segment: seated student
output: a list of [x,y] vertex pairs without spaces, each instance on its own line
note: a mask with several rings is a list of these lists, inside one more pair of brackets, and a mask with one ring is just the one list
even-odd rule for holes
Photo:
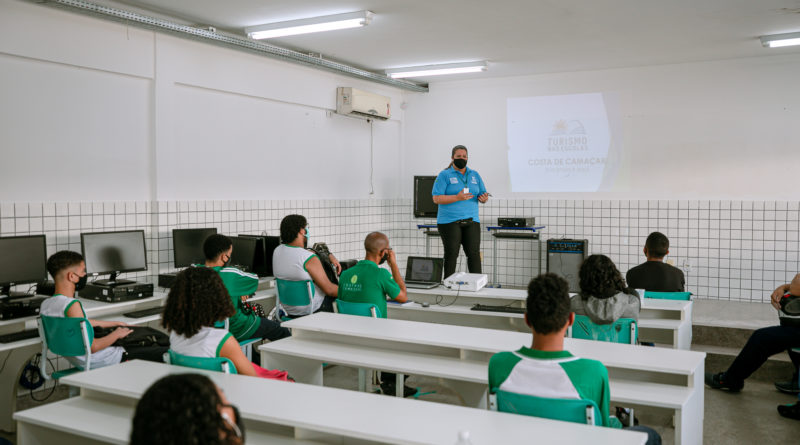
[[[394,251],[390,247],[388,238],[385,234],[378,232],[373,232],[366,236],[364,243],[366,258],[342,273],[338,290],[338,301],[364,303],[371,303],[377,306],[381,318],[387,318],[387,298],[401,303],[407,301],[406,288],[398,267]],[[381,389],[384,394],[394,395],[396,386],[395,373],[381,372]],[[404,396],[407,397],[416,393],[416,389],[404,386]],[[391,274],[385,269],[378,267],[386,261],[391,269]]]
[[596,324],[612,324],[620,318],[631,318],[637,321],[641,305],[639,297],[636,291],[627,287],[624,280],[612,260],[604,255],[591,255],[582,264],[579,273],[579,280],[580,292],[571,298],[571,309],[578,315],[586,315]]
[[[489,391],[493,393],[499,390],[537,397],[568,399],[588,399],[595,402],[601,413],[602,426],[620,428],[621,424],[618,419],[609,416],[610,395],[607,369],[600,361],[576,357],[564,349],[564,339],[567,329],[574,323],[574,314],[570,310],[570,302],[567,282],[556,274],[548,273],[535,278],[529,283],[526,307],[525,321],[534,334],[531,348],[523,347],[515,352],[500,352],[491,357],[489,365]],[[642,426],[633,426],[626,429],[648,433],[648,444],[661,444],[661,438],[653,429]]]
[[643,252],[647,259],[646,262],[632,268],[626,273],[626,281],[631,288],[657,292],[683,292],[685,285],[684,273],[679,269],[662,261],[669,252],[669,239],[660,232],[653,232],[647,237]]
[[[244,272],[234,267],[228,266],[233,250],[232,241],[227,236],[220,234],[215,234],[208,237],[204,243],[203,248],[206,259],[204,266],[212,269],[218,273],[228,292],[234,311],[229,320],[229,330],[238,342],[252,338],[274,341],[291,335],[289,330],[280,326],[280,323],[258,316],[243,305],[242,301],[255,292],[258,286],[258,279],[256,275]],[[254,350],[253,361],[258,364],[258,352]]]
[[238,374],[268,377],[281,377],[281,372],[269,372],[250,362],[242,351],[240,345],[229,331],[215,327],[215,323],[223,321],[235,312],[219,274],[209,268],[193,267],[181,271],[176,277],[175,282],[170,289],[164,309],[162,325],[170,334],[170,349],[179,354],[196,357],[224,357],[229,359],[236,368]]
[[[799,393],[797,369],[800,364],[800,355],[790,350],[800,347],[800,327],[784,325],[780,325],[758,329],[754,331],[743,348],[726,371],[717,373],[706,373],[705,382],[710,388],[728,390],[732,392],[739,392],[744,386],[744,381],[773,355],[787,350],[795,368],[795,373],[791,380],[786,382],[775,382],[777,390],[788,393]],[[787,294],[800,297],[800,274],[797,274],[790,284],[781,285],[771,294],[771,304],[780,311],[780,301]],[[780,413],[787,417],[800,418],[800,405],[795,404],[790,411]]]
[[[70,251],[59,251],[51,256],[47,262],[47,270],[54,280],[55,286],[55,292],[53,296],[44,300],[40,308],[40,314],[53,317],[65,317],[86,318],[85,313],[79,300],[75,299],[75,292],[81,290],[85,286],[87,278],[86,266],[83,258],[80,254]],[[91,345],[91,368],[94,369],[119,363],[127,360],[140,359],[161,362],[165,347],[130,347],[112,346],[116,341],[134,332],[122,322],[94,320],[90,318],[91,327],[116,328],[107,335],[94,339]],[[86,365],[83,355],[74,357],[66,357],[73,365],[83,369]]]
[[[276,279],[297,281],[312,280],[314,287],[314,294],[311,304],[311,313],[320,311],[329,312],[333,311],[332,303],[338,292],[338,286],[329,280],[317,255],[307,248],[309,233],[306,217],[293,214],[283,218],[280,225],[280,232],[281,244],[273,251],[273,272]],[[282,305],[288,316],[293,317],[302,316],[308,313],[308,306],[294,306]],[[333,266],[337,269],[337,273],[341,273],[341,266],[336,258],[331,254],[330,259]]]
[[196,444],[219,445],[242,445],[245,439],[243,423],[235,406],[231,405],[222,391],[205,375],[189,373],[166,375],[152,384],[145,392],[137,403],[132,423],[130,445],[149,445],[154,444],[169,445]]

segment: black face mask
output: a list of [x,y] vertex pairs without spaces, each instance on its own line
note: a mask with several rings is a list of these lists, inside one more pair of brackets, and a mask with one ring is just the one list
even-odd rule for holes
[[379,263],[379,265],[381,265],[385,263],[388,260],[389,256],[388,251],[381,259]]
[[88,274],[85,275],[79,278],[79,280],[75,285],[75,291],[79,291],[85,288],[87,282]]
[[453,160],[453,163],[456,168],[461,169],[465,168],[467,164],[467,160],[465,159],[458,158]]

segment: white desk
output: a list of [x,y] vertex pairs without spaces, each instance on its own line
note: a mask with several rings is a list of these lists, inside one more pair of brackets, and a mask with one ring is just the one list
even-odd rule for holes
[[[523,307],[528,295],[525,290],[501,288],[484,288],[477,292],[455,291],[442,287],[431,289],[408,289],[409,299],[417,303],[427,302],[431,305],[426,308],[414,303],[404,305],[388,304],[388,318],[487,328],[526,332],[530,329],[524,323],[523,314],[496,312],[475,311],[469,310],[473,304],[500,305],[508,305],[516,307]],[[640,340],[672,345],[676,349],[690,350],[692,334],[692,301],[643,299],[639,320],[639,332]]]
[[643,444],[645,439],[644,434],[588,426],[455,406],[379,396],[351,391],[197,370],[141,361],[132,361],[63,378],[61,382],[81,388],[82,397],[121,403],[125,400],[138,399],[152,383],[162,377],[173,373],[196,372],[206,374],[225,391],[227,398],[237,407],[247,426],[247,431],[284,431],[291,429],[295,438],[345,443],[436,444],[451,445],[456,442],[458,431],[469,430],[472,444],[510,444],[530,442],[532,435],[554,444],[594,443],[623,444]]
[[[486,365],[490,357],[497,352],[517,349],[521,346],[531,346],[532,334],[408,321],[349,316],[338,314],[319,313],[284,323],[294,332],[292,338],[260,346],[262,366],[286,369],[300,381],[322,385],[321,363],[335,354],[346,365],[371,369],[384,369],[410,372],[424,366],[428,373],[464,383],[458,389],[468,404],[476,406],[486,388],[488,372]],[[649,388],[664,393],[665,401],[651,400],[646,406],[663,407],[676,410],[676,442],[685,444],[702,442],[704,353],[572,339],[565,339],[565,348],[577,356],[599,360],[608,368],[611,381],[623,383],[612,387],[612,400],[625,403],[636,401],[636,385],[625,386],[626,381],[641,385],[657,385]],[[311,346],[315,342],[325,346],[298,352],[298,348]],[[401,355],[405,363],[390,362],[393,354]],[[675,400],[680,400],[680,406],[673,405]],[[357,354],[359,348],[364,349],[363,353]],[[643,406],[640,399],[635,404]],[[343,351],[336,351],[338,344]]]

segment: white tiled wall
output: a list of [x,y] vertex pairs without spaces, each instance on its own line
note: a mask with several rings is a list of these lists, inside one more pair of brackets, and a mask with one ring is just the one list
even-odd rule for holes
[[[686,271],[688,288],[699,298],[751,301],[764,301],[777,284],[786,283],[799,269],[800,206],[798,202],[709,201],[624,201],[504,200],[497,199],[481,206],[483,267],[485,273],[492,273],[492,238],[484,227],[495,224],[498,216],[535,216],[537,225],[544,225],[542,240],[562,237],[588,239],[591,253],[602,253],[611,257],[622,272],[644,260],[641,250],[646,236],[655,229],[664,233],[671,239],[669,260]],[[363,238],[370,231],[379,230],[388,234],[399,257],[403,271],[406,256],[425,254],[425,237],[416,224],[435,224],[435,220],[414,218],[410,199],[364,200],[229,201],[22,203],[0,203],[0,236],[46,233],[49,255],[60,249],[80,250],[80,232],[137,229],[145,229],[149,270],[132,276],[152,275],[172,269],[172,247],[171,232],[172,228],[215,227],[224,234],[278,234],[280,221],[288,213],[301,213],[309,220],[312,242],[326,242],[339,259],[363,258]],[[524,286],[538,271],[537,243],[529,240],[499,240],[498,245],[498,282],[505,286]],[[441,241],[432,236],[430,252],[434,256],[442,256]],[[542,270],[546,270],[545,255],[542,251]],[[458,270],[465,270],[463,255]]]

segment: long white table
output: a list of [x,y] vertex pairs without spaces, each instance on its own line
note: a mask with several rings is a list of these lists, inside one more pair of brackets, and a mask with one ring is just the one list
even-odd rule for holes
[[139,361],[132,361],[113,366],[76,374],[63,378],[63,383],[81,388],[81,398],[123,404],[127,401],[137,400],[152,383],[164,376],[175,373],[196,372],[208,375],[225,393],[232,404],[236,405],[247,427],[247,434],[283,432],[286,437],[328,443],[353,443],[432,444],[451,445],[456,442],[459,431],[468,430],[473,444],[503,444],[526,443],[533,437],[555,444],[593,443],[622,444],[642,444],[646,438],[643,434],[481,410],[374,395],[339,389],[183,368],[169,365]]
[[[286,322],[285,326],[292,329],[293,337],[260,346],[262,366],[287,370],[299,381],[322,385],[322,363],[327,361],[360,368],[424,374],[442,378],[458,383],[455,389],[461,393],[467,405],[482,406],[488,383],[487,361],[495,353],[531,345],[533,335],[515,332],[387,319],[376,319],[335,314],[320,313]],[[611,382],[611,398],[616,402],[670,409],[676,413],[676,443],[698,443],[702,442],[704,353],[572,339],[567,338],[564,347],[577,356],[599,360],[608,368]],[[645,400],[641,394],[645,392],[657,395]]]
[[[388,308],[388,318],[518,331],[527,332],[529,328],[525,325],[523,314],[502,312],[474,311],[470,309],[474,304],[502,306],[523,307],[527,296],[526,290],[501,288],[484,288],[477,292],[455,291],[442,286],[432,289],[408,289],[409,298],[413,302],[400,305],[389,303]],[[684,301],[651,299],[642,299],[642,307],[639,318],[639,340],[671,345],[677,349],[690,350],[692,334],[692,301]],[[429,307],[423,307],[421,303],[428,303]]]

